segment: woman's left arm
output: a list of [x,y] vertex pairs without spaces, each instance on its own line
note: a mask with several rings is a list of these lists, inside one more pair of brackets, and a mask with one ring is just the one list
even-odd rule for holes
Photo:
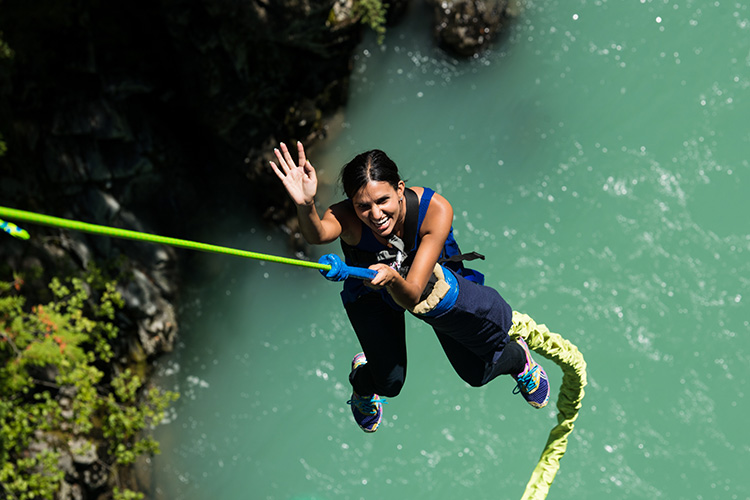
[[419,301],[443,249],[451,228],[453,217],[453,210],[449,202],[439,194],[435,193],[432,198],[421,228],[421,239],[414,259],[406,278],[401,277],[398,272],[383,264],[377,264],[371,268],[377,270],[379,274],[370,282],[376,286],[384,286],[398,304],[407,309],[412,309]]

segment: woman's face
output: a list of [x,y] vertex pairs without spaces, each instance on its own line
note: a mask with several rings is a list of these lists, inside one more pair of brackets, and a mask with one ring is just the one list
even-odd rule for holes
[[358,217],[377,235],[387,239],[399,229],[403,223],[404,209],[403,197],[405,186],[404,182],[400,181],[397,188],[385,181],[371,181],[359,189],[352,199],[354,208]]

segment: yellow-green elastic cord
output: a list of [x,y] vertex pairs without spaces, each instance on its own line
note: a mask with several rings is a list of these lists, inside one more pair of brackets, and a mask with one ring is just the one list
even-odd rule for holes
[[[201,251],[231,255],[259,260],[292,265],[322,270],[331,270],[331,265],[270,255],[180,239],[156,235],[135,231],[92,224],[4,207],[0,207],[0,217],[60,228],[74,230],[113,237],[161,244]],[[25,234],[27,239],[29,234],[21,229]]]
[[584,395],[584,388],[586,384],[586,362],[576,346],[564,339],[558,334],[550,332],[545,325],[538,325],[527,315],[513,311],[513,325],[509,334],[514,339],[520,336],[524,338],[530,349],[560,366],[563,376],[557,402],[558,413],[557,417],[558,423],[551,431],[544,449],[524,492],[522,500],[542,500],[546,497],[560,465],[560,460],[566,451],[569,433],[573,430]]

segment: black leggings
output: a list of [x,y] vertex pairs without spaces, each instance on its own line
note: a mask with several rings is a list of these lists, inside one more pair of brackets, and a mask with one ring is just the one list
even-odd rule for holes
[[378,293],[367,293],[351,303],[345,305],[345,309],[367,359],[367,363],[350,376],[350,381],[356,393],[360,395],[377,394],[381,396],[394,397],[398,395],[405,381],[407,361],[404,312],[396,310],[382,300]]
[[[387,397],[394,397],[399,394],[405,382],[407,361],[404,312],[396,310],[382,300],[378,293],[369,293],[344,306],[368,362],[349,377],[355,392],[360,395],[376,394]],[[515,342],[508,342],[502,349],[502,353],[494,363],[484,360],[448,335],[436,332],[437,337],[445,353],[454,369],[461,378],[470,385],[476,387],[482,386],[501,374],[518,373],[522,370],[525,362],[524,350]]]

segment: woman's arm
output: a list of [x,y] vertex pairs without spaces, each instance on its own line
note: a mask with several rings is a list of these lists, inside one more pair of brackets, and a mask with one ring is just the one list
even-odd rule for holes
[[328,208],[321,219],[313,202],[311,205],[297,205],[297,213],[301,232],[306,241],[311,244],[326,244],[335,241],[343,233],[343,227],[340,221],[334,214],[334,206]]
[[315,206],[315,197],[317,190],[317,178],[315,170],[310,162],[306,157],[302,142],[297,142],[299,167],[295,163],[285,143],[280,143],[280,149],[273,149],[278,161],[278,167],[274,162],[270,162],[271,167],[282,182],[285,188],[297,207],[297,213],[301,232],[306,241],[311,244],[325,244],[336,240],[344,230],[338,216],[343,215],[343,209],[339,204],[331,207],[320,217]]
[[422,225],[420,243],[406,279],[402,278],[396,271],[382,264],[377,264],[370,267],[378,271],[378,275],[372,280],[372,285],[385,287],[397,303],[407,309],[412,309],[419,301],[443,249],[446,240],[449,234],[453,218],[453,211],[449,202],[436,192],[431,201]]

